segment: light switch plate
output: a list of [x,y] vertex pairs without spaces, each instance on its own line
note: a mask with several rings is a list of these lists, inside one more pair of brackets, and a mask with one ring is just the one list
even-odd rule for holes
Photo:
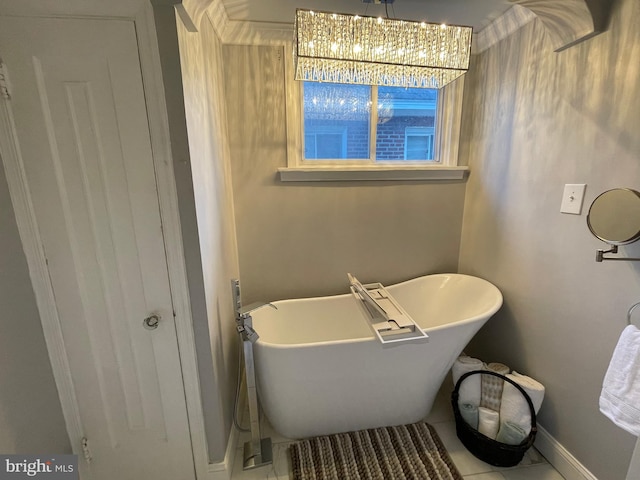
[[586,184],[565,184],[560,210],[562,213],[575,214],[580,215],[582,208],[586,186]]

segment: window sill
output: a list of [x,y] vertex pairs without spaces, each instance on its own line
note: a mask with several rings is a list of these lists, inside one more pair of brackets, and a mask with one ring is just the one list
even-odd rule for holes
[[342,181],[456,181],[464,180],[469,168],[465,166],[408,166],[398,167],[394,166],[384,167],[342,167],[338,168],[332,167],[283,167],[278,169],[281,182]]

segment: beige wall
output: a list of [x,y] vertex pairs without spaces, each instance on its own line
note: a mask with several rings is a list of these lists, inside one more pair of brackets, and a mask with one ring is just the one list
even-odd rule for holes
[[216,462],[223,460],[231,427],[237,371],[238,338],[236,333],[230,279],[239,277],[232,197],[222,73],[222,45],[205,14],[197,32],[189,33],[179,20],[178,27],[184,96],[193,186],[207,313],[206,327],[196,331],[196,339],[202,346],[201,351],[209,350],[209,364],[200,369],[201,385],[206,385],[206,397],[203,397],[211,461]]
[[345,293],[348,289],[346,273],[351,272],[364,282],[378,281],[388,284],[429,273],[455,271],[457,266],[465,185],[461,183],[405,183],[383,182],[355,183],[281,183],[277,177],[277,168],[286,166],[285,106],[283,54],[290,54],[279,47],[225,46],[223,46],[232,172],[241,276],[246,302]]
[[[546,385],[547,396],[540,412],[539,423],[600,479],[623,480],[635,440],[598,412],[598,401],[602,380],[619,335],[626,324],[627,309],[640,299],[640,264],[621,262],[595,263],[595,250],[604,246],[590,235],[586,225],[586,211],[591,201],[605,189],[624,186],[640,189],[640,4],[635,0],[622,0],[616,3],[609,31],[560,53],[552,53],[541,22],[535,21],[475,59],[466,94],[463,157],[467,158],[472,172],[467,186],[459,271],[484,277],[496,284],[504,293],[505,307],[478,333],[469,350],[487,361],[501,361],[536,378]],[[587,183],[585,208],[580,216],[558,212],[565,183]],[[622,248],[622,255],[640,256],[639,245]]]
[[0,381],[0,450],[3,454],[24,453],[72,453],[47,351],[35,297],[31,284],[26,259],[23,252],[4,172],[0,161]]

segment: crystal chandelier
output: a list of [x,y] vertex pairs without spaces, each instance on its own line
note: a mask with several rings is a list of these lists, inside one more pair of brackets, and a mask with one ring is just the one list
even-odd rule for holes
[[438,24],[297,9],[295,21],[294,55],[296,80],[356,84],[432,88],[440,88],[468,71],[472,33],[472,27],[442,25]]

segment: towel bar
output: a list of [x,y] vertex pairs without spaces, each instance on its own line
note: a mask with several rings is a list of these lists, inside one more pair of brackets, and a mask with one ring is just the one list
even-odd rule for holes
[[627,317],[628,325],[632,325],[632,314],[636,307],[640,306],[640,302],[638,302],[631,306],[629,310],[628,311]]

